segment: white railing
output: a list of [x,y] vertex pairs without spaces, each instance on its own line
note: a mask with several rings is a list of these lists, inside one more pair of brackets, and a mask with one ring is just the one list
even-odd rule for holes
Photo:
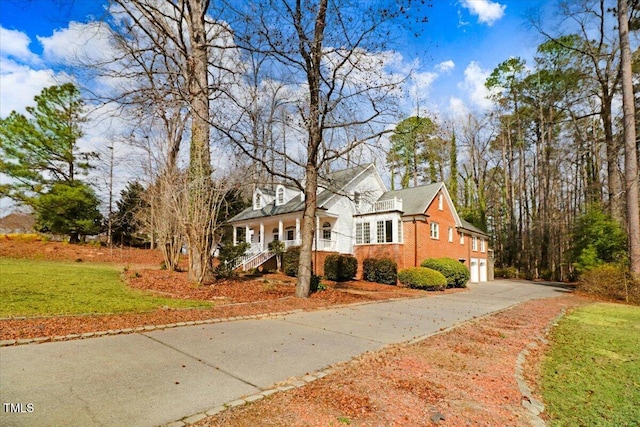
[[403,206],[402,199],[394,198],[392,199],[382,200],[374,203],[366,209],[361,210],[361,213],[372,213],[394,211],[402,211]]
[[275,254],[269,251],[265,251],[260,253],[242,263],[243,271],[245,271],[259,266],[274,256]]
[[315,243],[316,243],[316,250],[323,251],[330,251],[335,250],[336,242],[332,240],[326,239],[317,239]]
[[297,239],[293,239],[295,240],[284,240],[285,245],[285,249],[287,249],[292,246],[300,246],[301,244],[301,240]]

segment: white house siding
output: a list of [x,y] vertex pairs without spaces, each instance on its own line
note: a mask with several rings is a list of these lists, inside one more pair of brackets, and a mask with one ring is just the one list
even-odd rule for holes
[[336,194],[329,202],[326,206],[328,214],[336,217],[332,234],[337,242],[336,251],[340,253],[349,254],[354,254],[355,234],[355,224],[354,217],[356,210],[352,197],[355,192],[360,194],[361,202],[361,206],[367,208],[377,200],[384,192],[384,188],[374,170],[370,168],[344,188],[343,194]]

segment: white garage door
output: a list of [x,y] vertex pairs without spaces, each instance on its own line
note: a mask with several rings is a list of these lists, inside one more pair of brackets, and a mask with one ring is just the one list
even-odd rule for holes
[[470,282],[474,283],[478,283],[479,281],[479,270],[478,272],[479,263],[477,258],[471,258],[470,261]]
[[487,280],[487,260],[485,259],[480,259],[479,262],[479,276],[480,282],[486,282]]

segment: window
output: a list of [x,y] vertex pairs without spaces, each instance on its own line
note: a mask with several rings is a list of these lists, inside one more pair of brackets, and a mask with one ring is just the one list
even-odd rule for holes
[[261,196],[259,192],[256,192],[254,196],[254,209],[261,209],[262,206],[261,201]]
[[430,237],[433,239],[439,239],[439,224],[435,222],[431,222],[430,225]]
[[392,225],[393,223],[390,219],[385,221],[377,221],[377,243],[389,243],[393,242],[393,234]]
[[362,223],[358,223],[357,225],[356,223],[356,244],[361,244],[363,243],[362,234],[363,227],[361,226],[363,225]]
[[246,241],[246,228],[244,227],[240,227],[236,228],[236,241],[237,243],[241,243]]
[[398,232],[398,243],[403,243],[403,225],[402,220],[399,219],[397,222]]
[[460,233],[460,244],[463,245],[464,245],[464,233]]
[[478,240],[477,236],[473,236],[472,239],[472,251],[477,251],[478,249]]
[[279,239],[279,230],[278,228],[274,228],[272,231],[273,237],[273,241],[278,241]]
[[286,240],[291,241],[295,240],[295,228],[293,227],[289,227],[285,230]]
[[331,240],[332,235],[331,230],[331,224],[328,222],[324,222],[322,228],[322,239],[325,240]]
[[283,187],[281,186],[280,185],[277,189],[276,200],[276,205],[283,205],[285,202],[285,191]]
[[448,227],[448,240],[449,242],[453,242],[453,229],[452,227]]
[[438,208],[441,212],[443,209],[443,195],[441,194],[439,194],[438,199]]
[[486,240],[482,239],[480,241],[480,252],[485,252],[485,241]]
[[362,234],[363,234],[362,239],[365,244],[371,243],[370,223],[366,222],[367,223],[363,223]]

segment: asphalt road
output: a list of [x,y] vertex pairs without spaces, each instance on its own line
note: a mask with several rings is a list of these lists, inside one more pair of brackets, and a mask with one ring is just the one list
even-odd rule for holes
[[246,395],[258,393],[279,381],[323,369],[334,363],[348,360],[367,351],[429,335],[456,324],[503,309],[524,301],[562,295],[565,291],[557,287],[527,282],[496,281],[471,286],[468,292],[445,295],[432,294],[424,298],[362,305],[346,308],[304,312],[268,319],[234,321],[133,334],[0,348],[0,426],[158,426],[211,409]]

